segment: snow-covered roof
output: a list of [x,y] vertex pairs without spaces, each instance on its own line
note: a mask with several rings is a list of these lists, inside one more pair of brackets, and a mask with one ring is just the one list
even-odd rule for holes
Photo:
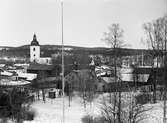
[[14,66],[28,66],[30,65],[25,63],[21,64],[17,63],[18,64],[14,64]]
[[6,71],[5,71],[1,69],[0,74],[0,75],[7,76],[12,76],[13,74],[13,73]]
[[99,72],[101,73],[96,73],[97,78],[98,77],[106,74],[106,72]]
[[101,65],[103,66],[97,66],[95,69],[95,71],[100,70],[111,70],[111,68],[110,67],[106,65]]
[[122,68],[121,70],[120,68],[120,73],[126,74],[134,72],[133,71],[133,69],[131,68]]
[[95,65],[95,63],[93,59],[89,65]]
[[[17,72],[17,76],[23,78],[27,78],[25,79],[30,81],[35,79],[36,77],[37,79],[37,74],[29,73],[25,73]],[[2,69],[0,69],[0,75],[2,76],[6,76],[10,77],[14,75],[14,73],[7,71],[6,71]]]
[[112,70],[109,66],[105,65],[101,65],[103,66],[99,66],[95,68],[95,72],[97,77],[107,75],[113,75]]
[[30,82],[28,81],[22,80],[14,81],[7,79],[3,79],[1,80],[0,81],[0,85],[3,86],[1,85],[6,86],[4,85],[9,86],[17,86],[30,84]]
[[149,77],[149,74],[135,74],[137,75],[130,73],[124,73],[126,74],[121,74],[121,79],[120,77],[121,81],[130,82],[136,81],[139,82],[147,82]]
[[107,83],[111,83],[115,81],[114,78],[115,77],[101,77],[102,80]]
[[18,75],[18,77],[25,78],[27,78],[25,79],[31,81],[37,78],[37,74],[29,73],[17,73]]
[[[139,73],[134,73],[134,69],[130,68],[123,68],[121,69],[120,70],[120,71],[118,75],[119,81],[126,82],[135,82],[133,81],[140,82],[147,82],[149,78],[150,75],[149,72],[144,72],[140,70],[140,71],[137,72]],[[106,76],[104,77],[103,75],[107,74],[105,73],[107,72],[103,72],[99,70],[99,71],[96,72],[97,77],[98,76],[102,76],[100,77],[107,83],[111,83],[114,82],[114,76],[109,77],[108,75],[108,77]]]
[[4,67],[6,65],[4,64],[0,64],[0,67]]
[[112,69],[110,67],[106,65],[102,65],[101,68],[104,69]]

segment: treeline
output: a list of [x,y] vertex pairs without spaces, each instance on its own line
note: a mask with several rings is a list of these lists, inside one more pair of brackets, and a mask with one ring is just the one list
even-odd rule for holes
[[[109,48],[100,47],[94,48],[79,47],[69,46],[65,46],[65,53],[70,54],[80,54],[84,52],[88,53],[90,55],[98,55],[98,54],[106,56],[112,55],[114,54],[112,50]],[[25,46],[18,47],[14,47],[6,49],[5,48],[1,50],[0,51],[0,56],[3,57],[7,56],[8,57],[20,57],[29,58],[30,56],[30,52],[29,45],[23,45]],[[56,54],[61,53],[61,45],[41,45],[41,57],[50,57],[53,55],[51,54]],[[118,48],[119,54],[123,56],[132,55],[141,54],[142,52],[146,53],[150,52],[149,50],[139,49],[134,49],[122,48]],[[70,50],[67,49],[69,48]]]

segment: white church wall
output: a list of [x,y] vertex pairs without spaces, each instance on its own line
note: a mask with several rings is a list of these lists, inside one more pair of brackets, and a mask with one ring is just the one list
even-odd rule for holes
[[52,58],[50,57],[43,57],[39,59],[39,63],[42,64],[51,64],[52,62]]
[[30,46],[30,61],[32,62],[36,61],[34,62],[38,62],[38,61],[40,58],[40,46]]

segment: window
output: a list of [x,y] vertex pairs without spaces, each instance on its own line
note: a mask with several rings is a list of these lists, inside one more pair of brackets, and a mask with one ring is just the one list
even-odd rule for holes
[[35,48],[33,48],[33,51],[35,51]]
[[35,53],[34,56],[35,58]]

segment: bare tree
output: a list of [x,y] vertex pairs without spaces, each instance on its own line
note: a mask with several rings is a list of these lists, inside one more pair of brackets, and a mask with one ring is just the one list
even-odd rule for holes
[[137,104],[134,100],[131,105],[131,110],[130,108],[128,115],[129,113],[128,117],[129,123],[139,123],[143,120],[147,119],[151,116],[145,113],[146,112],[152,109],[152,107],[147,107],[141,104]]
[[82,69],[84,70],[79,70],[71,72],[71,73],[66,76],[66,82],[68,79],[69,84],[70,84],[73,91],[81,92],[79,93],[83,100],[84,107],[86,108],[86,106],[87,102],[91,102],[89,103],[91,104],[95,96],[95,95],[96,88],[95,87],[97,79],[95,73],[92,71],[88,69]]
[[84,71],[85,70],[81,71],[78,73],[78,77],[80,82],[79,81],[80,87],[79,86],[80,90],[80,91],[82,95],[84,107],[86,108],[86,102],[90,102],[90,104],[91,104],[94,98],[95,94],[95,87],[96,79],[95,74],[91,71],[86,70]]
[[[147,114],[148,111],[152,110],[152,106],[147,106],[143,104],[139,104],[136,99],[136,97],[139,95],[136,92],[132,91],[130,92],[128,92],[124,93],[124,100],[122,100],[122,104],[121,117],[121,121],[123,121],[123,123],[140,123],[140,122],[150,118],[151,117],[157,120],[156,117],[151,116],[148,112]],[[114,121],[114,114],[117,114],[118,112],[119,105],[117,103],[116,108],[116,110],[114,110],[114,106],[110,103],[109,103],[107,99],[103,96],[102,101],[99,103],[101,104],[100,106],[102,117],[106,122],[107,123],[113,123]],[[117,123],[121,123],[118,121],[120,120],[116,118],[115,121]],[[111,97],[114,98],[114,97],[115,96]]]
[[104,38],[101,40],[104,40],[110,47],[111,48],[120,48],[125,46],[125,45],[122,39],[123,35],[123,30],[121,29],[119,24],[112,24],[112,25],[108,27],[108,32],[104,32]]
[[[163,77],[165,90],[164,95],[164,118],[163,122],[165,123],[166,121],[166,59],[167,37],[167,16],[163,16],[165,17],[159,18],[157,19],[152,22],[151,22],[144,24],[144,29],[146,33],[146,37],[148,44],[151,44],[148,46],[152,46],[151,47],[154,51],[157,58],[157,68],[158,66],[159,68],[158,63],[161,63],[162,64],[164,68],[164,72],[162,73],[164,73]],[[156,95],[156,86],[157,80],[156,82],[157,78],[154,83],[154,92]],[[157,75],[159,72],[160,71],[156,71]],[[161,57],[161,61],[159,61],[160,59]],[[154,99],[156,96],[155,94]]]
[[112,123],[113,121],[115,122],[117,121],[113,118],[116,118],[114,117],[116,113],[116,111],[113,106],[114,105],[108,104],[109,103],[105,101],[107,100],[103,97],[103,99],[101,103],[101,110],[102,118],[103,116],[106,122],[107,120],[107,123]]
[[[110,27],[109,25],[108,32],[105,32],[104,35],[103,41],[105,41],[110,47],[113,51],[114,52],[113,56],[114,54],[114,75],[115,73],[114,77],[115,82],[118,82],[117,71],[117,62],[119,54],[118,53],[119,50],[118,49],[125,46],[124,43],[123,39],[122,41],[123,34],[123,30],[121,29],[119,24],[112,24]],[[117,113],[118,117],[118,122],[121,123],[121,115],[120,117],[121,113],[121,92],[119,88],[118,95],[118,115]],[[113,105],[115,106],[113,108],[115,112],[116,109],[117,97],[117,92],[115,92],[114,96],[114,100],[115,100]],[[114,112],[114,123],[116,122],[116,115]],[[110,101],[111,99],[111,94],[110,96]]]
[[[163,57],[162,56],[161,52],[164,48],[164,43],[162,39],[161,33],[162,25],[162,20],[160,19],[159,19],[155,20],[155,21],[144,24],[144,29],[146,33],[147,37],[146,40],[149,47],[149,48],[153,49],[153,58],[156,58],[157,61],[155,62],[157,62],[156,65],[157,68],[155,72],[153,84],[153,100],[155,104],[156,102],[156,94],[157,78],[158,71],[159,65],[159,61],[160,63],[159,59]],[[151,67],[154,67],[154,63],[153,66]]]
[[47,77],[45,72],[44,71],[40,71],[39,75],[37,77],[37,84],[36,82],[37,85],[38,95],[39,93],[40,88],[42,91],[42,98],[45,104],[46,99],[45,94],[46,94],[45,89],[45,87],[39,87],[40,85],[40,81],[46,80],[44,79]]

